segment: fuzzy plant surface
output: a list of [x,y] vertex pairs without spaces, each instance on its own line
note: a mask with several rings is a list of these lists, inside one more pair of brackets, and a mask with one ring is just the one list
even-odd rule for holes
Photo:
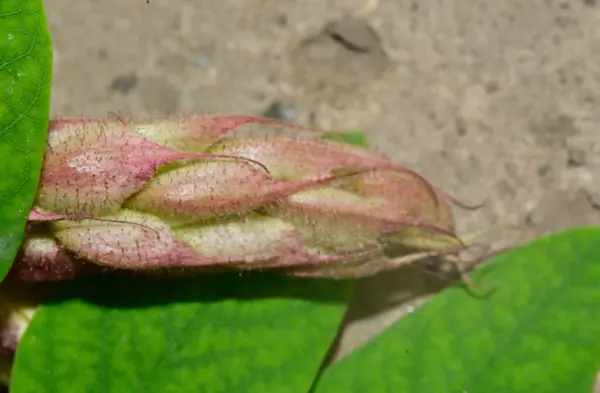
[[[27,234],[13,271],[14,275],[25,280],[66,280],[88,271],[117,269],[139,273],[179,273],[222,270],[277,270],[292,276],[343,278],[369,276],[429,256],[456,252],[465,246],[457,234],[451,206],[454,201],[414,171],[365,147],[321,138],[322,132],[266,119],[242,116],[205,116],[139,123],[118,119],[61,118],[50,122],[47,147],[35,205],[30,215]],[[240,126],[250,123],[289,129],[298,133],[297,137],[272,136],[238,137],[229,135]]]
[[41,0],[1,0],[0,5],[0,278],[4,277],[9,270],[21,243],[30,208],[35,197],[45,145],[48,123],[52,66],[52,54],[51,41]]

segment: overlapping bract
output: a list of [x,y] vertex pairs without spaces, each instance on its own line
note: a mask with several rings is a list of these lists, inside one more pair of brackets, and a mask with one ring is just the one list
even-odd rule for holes
[[[286,274],[340,278],[372,275],[432,254],[451,252],[463,246],[456,234],[449,200],[416,173],[366,148],[320,139],[320,132],[260,118],[225,116],[221,117],[197,117],[141,124],[80,118],[59,119],[51,122],[46,153],[36,205],[30,216],[29,229],[15,268],[15,274],[24,279],[51,280],[70,278],[95,267],[149,272],[169,270],[180,271],[203,269],[278,269]],[[248,122],[297,130],[300,138],[277,136],[231,137],[230,132]]]

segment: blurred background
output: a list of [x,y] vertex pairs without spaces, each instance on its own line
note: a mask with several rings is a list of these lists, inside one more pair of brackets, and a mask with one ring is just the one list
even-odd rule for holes
[[[369,136],[374,148],[412,167],[451,194],[468,203],[488,202],[476,212],[456,212],[462,233],[495,227],[485,240],[497,248],[518,245],[544,233],[578,225],[600,223],[600,3],[590,0],[417,1],[413,0],[54,0],[45,2],[55,50],[52,115],[106,116],[113,111],[137,119],[192,114],[232,114],[265,115],[329,130],[361,129]],[[342,342],[341,355],[398,318],[440,285],[440,281],[416,266],[361,282]]]

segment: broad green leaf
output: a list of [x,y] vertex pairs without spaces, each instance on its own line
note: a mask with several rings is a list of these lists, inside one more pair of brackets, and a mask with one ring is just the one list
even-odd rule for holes
[[6,275],[21,243],[28,214],[34,200],[41,167],[48,126],[52,61],[51,41],[43,9],[42,0],[0,0],[0,280]]
[[325,371],[316,389],[316,393],[361,393],[368,392],[387,393],[590,393],[600,361],[600,227],[573,230],[540,239],[522,248],[499,256],[474,275],[476,283],[494,289],[484,297],[470,295],[463,287],[455,287],[445,291],[414,313],[404,318],[372,341]]
[[191,392],[214,393],[292,393],[308,391],[327,351],[336,336],[352,287],[351,281],[304,280],[257,274],[212,274],[190,279],[161,280],[117,278],[101,278],[81,279],[62,288],[60,299],[44,304],[33,319],[17,350],[11,385],[11,393],[117,393],[173,393]]
[[352,131],[332,132],[328,133],[322,136],[322,140],[323,139],[340,142],[344,142],[355,145],[369,148],[369,143],[367,138],[365,134],[361,131],[357,130],[350,130]]

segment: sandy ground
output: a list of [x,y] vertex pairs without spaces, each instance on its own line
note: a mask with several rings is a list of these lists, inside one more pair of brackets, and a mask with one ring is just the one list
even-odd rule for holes
[[[105,115],[111,111],[138,118],[194,113],[259,115],[268,110],[288,120],[327,129],[361,128],[367,132],[375,148],[422,172],[427,178],[468,203],[489,199],[483,210],[460,213],[457,220],[464,232],[499,226],[487,239],[497,247],[517,245],[538,235],[566,227],[600,223],[600,61],[600,5],[593,0],[413,1],[409,0],[168,0],[54,0],[45,2],[55,46],[55,69],[52,109],[53,115]],[[353,313],[354,319],[344,337],[342,354],[391,322],[406,310],[405,301],[431,291],[438,283],[412,268],[362,282]]]

